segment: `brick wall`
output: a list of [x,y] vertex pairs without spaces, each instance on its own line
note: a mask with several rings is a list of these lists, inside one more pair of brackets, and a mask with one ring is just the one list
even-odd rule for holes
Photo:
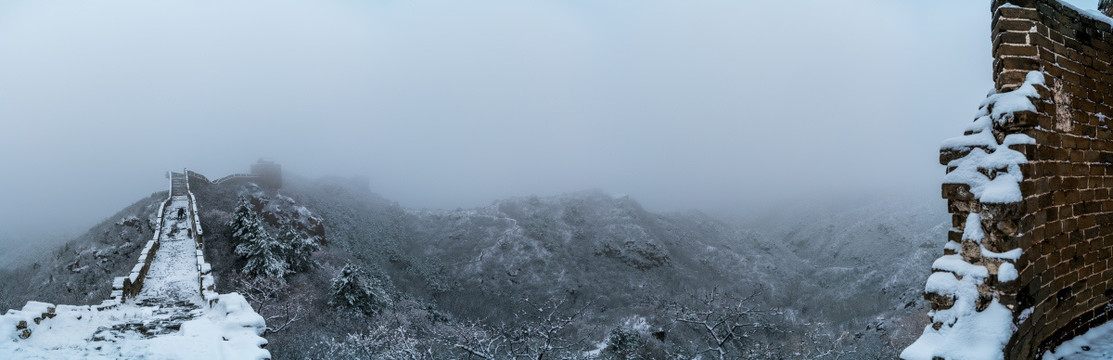
[[165,211],[165,207],[171,203],[171,199],[167,198],[159,207],[153,238],[149,240],[141,251],[137,263],[128,276],[115,278],[113,282],[113,288],[111,294],[111,299],[123,303],[129,298],[133,298],[141,292],[144,281],[160,245],[160,240],[163,228]]
[[[992,34],[995,84],[999,93],[1020,87],[1029,71],[1043,71],[1046,86],[1039,86],[1035,112],[1021,112],[993,129],[999,141],[1008,134],[1025,134],[1035,139],[1035,145],[1012,145],[1027,157],[1028,163],[1021,166],[1024,178],[1020,185],[1024,200],[1017,204],[997,206],[973,203],[957,187],[943,186],[956,222],[949,239],[961,241],[963,220],[969,212],[980,212],[988,236],[982,244],[994,252],[1022,248],[1023,254],[1016,262],[1019,280],[1004,284],[990,283],[987,292],[996,293],[1000,301],[1012,310],[1017,329],[1005,349],[1007,359],[1030,359],[1050,348],[1095,326],[1113,319],[1113,202],[1113,130],[1109,128],[1113,112],[1113,30],[1109,24],[1054,0],[994,0]],[[943,161],[950,156],[944,151]]]

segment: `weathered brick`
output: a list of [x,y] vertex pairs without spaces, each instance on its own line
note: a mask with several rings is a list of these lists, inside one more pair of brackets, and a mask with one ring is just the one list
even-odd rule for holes
[[[982,212],[988,234],[982,244],[995,250],[1018,247],[1025,251],[1017,263],[1021,278],[1009,285],[990,283],[1002,303],[1017,304],[1016,311],[1029,305],[1035,309],[1029,319],[1018,327],[1006,350],[1006,358],[1031,359],[1064,340],[1085,332],[1090,327],[1113,319],[1113,312],[1104,307],[1113,297],[1113,118],[1113,77],[1113,27],[1104,22],[1094,20],[1055,0],[1008,0],[1015,6],[999,7],[1007,0],[995,0],[992,24],[993,65],[995,86],[1000,92],[1015,89],[1023,83],[1029,71],[1043,70],[1047,83],[1035,87],[1041,98],[1034,102],[1038,111],[1015,114],[993,130],[998,140],[1011,133],[1024,133],[1036,140],[1036,145],[1012,146],[1030,161],[1020,166],[1024,179],[1020,184],[1024,202],[1006,210],[977,205],[968,188],[952,185],[944,186],[942,193],[954,215],[952,224],[957,230],[963,226],[968,211]],[[941,152],[940,161],[945,164],[963,154],[959,152]],[[955,231],[948,234],[951,239],[960,239],[962,233]]]
[[[996,9],[995,19],[1038,19],[1038,14],[1035,9],[1019,7],[1000,7]],[[994,20],[999,22],[1001,20]]]
[[1031,46],[1017,45],[1009,43],[1003,43],[995,49],[995,56],[1000,57],[1012,56],[1023,57],[1036,57],[1039,55],[1037,46]]

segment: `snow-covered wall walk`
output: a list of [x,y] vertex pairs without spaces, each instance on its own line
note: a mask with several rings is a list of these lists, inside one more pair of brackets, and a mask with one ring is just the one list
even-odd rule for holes
[[93,306],[57,305],[32,300],[20,310],[11,310],[0,316],[0,359],[110,359],[133,358],[183,359],[270,359],[270,353],[265,348],[267,341],[261,337],[265,330],[265,321],[241,295],[235,293],[219,294],[215,291],[211,265],[204,261],[202,227],[197,213],[198,205],[190,189],[187,173],[170,173],[170,198],[160,206],[154,238],[148,242],[131,275],[114,279],[112,298]]

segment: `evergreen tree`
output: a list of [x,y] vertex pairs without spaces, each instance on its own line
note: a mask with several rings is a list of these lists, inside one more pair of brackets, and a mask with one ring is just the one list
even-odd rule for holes
[[348,263],[332,281],[330,291],[329,304],[336,308],[352,308],[360,311],[368,315],[379,313],[384,308],[392,305],[392,301],[378,278],[370,277],[358,266]]
[[1113,16],[1113,0],[1100,0],[1098,4],[1098,10],[1108,16]]
[[287,223],[282,226],[278,240],[287,250],[285,258],[292,272],[297,272],[309,270],[315,263],[312,258],[312,253],[320,250],[320,246],[315,237],[303,237],[294,227]]
[[607,341],[607,345],[604,350],[608,353],[612,354],[616,359],[634,359],[638,358],[638,352],[643,345],[641,334],[637,331],[627,326],[620,326],[613,329],[610,333]]
[[241,196],[229,225],[233,230],[232,239],[236,245],[234,250],[236,254],[247,260],[242,272],[256,276],[277,277],[285,276],[290,270],[285,258],[288,251],[287,247],[270,236],[263,227],[258,214],[253,211],[246,197]]
[[237,245],[252,240],[259,235],[260,230],[262,230],[259,217],[253,210],[249,202],[245,196],[240,196],[229,225],[232,231],[233,244]]
[[277,241],[268,234],[260,226],[258,234],[249,240],[243,242],[236,246],[235,253],[247,260],[242,272],[256,276],[275,277],[281,277],[289,273],[289,268],[283,256],[288,250],[284,245]]

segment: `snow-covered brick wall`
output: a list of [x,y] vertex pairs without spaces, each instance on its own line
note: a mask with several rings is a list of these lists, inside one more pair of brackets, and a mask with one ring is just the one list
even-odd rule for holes
[[1002,359],[1033,359],[1063,342],[1113,318],[1113,262],[1106,261],[1113,256],[1113,129],[1108,126],[1108,114],[1113,114],[1113,19],[1092,11],[1081,10],[1057,0],[994,0],[992,25],[995,91],[983,102],[974,122],[958,137],[944,141],[939,161],[948,167],[942,190],[953,218],[943,256],[933,264],[924,295],[932,303],[931,320],[923,335],[901,354],[905,359]]
[[195,229],[194,234],[196,239],[195,260],[198,273],[198,286],[202,299],[209,302],[210,306],[216,302],[219,295],[215,290],[215,280],[211,273],[212,269],[211,265],[205,261],[203,248],[202,229],[199,215],[197,209],[197,203],[196,198],[192,192],[188,192],[187,196],[191,209],[189,219],[192,229]]
[[1021,248],[1000,249],[1001,244],[989,243],[985,225],[994,225],[1004,212],[990,210],[1002,206],[1008,207],[1024,200],[1019,184],[1025,179],[1019,166],[1028,162],[1025,156],[1009,146],[1035,144],[1035,140],[1025,134],[1005,134],[996,128],[1018,113],[1037,111],[1033,101],[1040,96],[1037,86],[1044,86],[1043,73],[1033,71],[1028,74],[1022,86],[1009,92],[989,95],[981,105],[975,121],[965,131],[965,135],[944,140],[941,151],[955,158],[946,163],[948,171],[943,180],[944,186],[962,194],[952,199],[952,203],[962,202],[962,206],[956,206],[955,216],[963,218],[954,231],[961,231],[961,237],[951,240],[944,246],[945,254],[933,263],[931,275],[925,284],[925,294],[932,302],[931,321],[920,338],[902,352],[901,357],[908,360],[957,359],[1003,359],[1006,346],[1015,329],[1011,308],[1001,303],[1001,294],[996,285],[1016,281],[1014,262],[1023,254]]
[[127,276],[113,279],[113,290],[111,294],[112,300],[119,302],[126,302],[127,299],[136,296],[142,289],[143,281],[159,247],[164,221],[164,213],[166,205],[171,201],[169,198],[160,205],[156,219],[155,230],[152,239],[148,240],[144,247],[141,251],[136,264]]

